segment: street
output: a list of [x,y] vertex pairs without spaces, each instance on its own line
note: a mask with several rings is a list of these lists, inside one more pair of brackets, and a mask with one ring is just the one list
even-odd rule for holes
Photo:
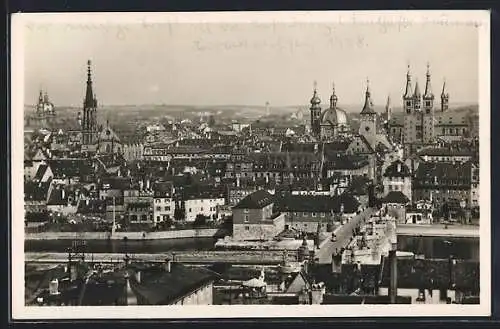
[[323,243],[317,255],[320,264],[330,264],[332,260],[332,255],[336,249],[340,251],[341,248],[346,246],[349,242],[352,236],[352,233],[355,227],[365,218],[370,218],[368,217],[376,211],[371,208],[367,208],[361,213],[353,218],[337,229],[336,234],[336,240],[334,243],[330,238],[325,242]]

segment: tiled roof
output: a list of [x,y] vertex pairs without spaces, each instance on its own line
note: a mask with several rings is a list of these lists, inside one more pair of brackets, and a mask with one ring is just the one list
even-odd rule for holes
[[24,187],[24,192],[25,198],[24,196],[25,201],[46,201],[47,199],[47,194],[50,186],[50,182],[43,182],[38,183],[32,182],[25,182]]
[[100,188],[103,189],[108,189],[125,190],[130,188],[131,186],[131,178],[129,177],[105,177],[101,179]]
[[360,203],[352,196],[344,193],[343,195],[334,197],[318,195],[290,195],[281,197],[276,200],[275,207],[276,211],[285,212],[332,212],[339,213],[341,209],[341,205],[343,204],[345,213],[353,213],[357,211]]
[[367,195],[369,192],[369,186],[371,185],[371,181],[369,178],[362,176],[354,176],[351,181],[347,189],[348,193],[349,193],[353,195]]
[[173,183],[171,182],[158,182],[154,184],[153,185],[154,196],[156,197],[170,197],[172,192],[173,187]]
[[77,213],[85,214],[100,213],[105,213],[106,211],[106,206],[107,202],[106,200],[94,199],[90,199],[86,200],[81,200],[78,205]]
[[138,296],[138,300],[143,300],[145,305],[166,305],[174,303],[179,299],[195,291],[216,278],[215,274],[201,268],[188,268],[181,264],[176,262],[172,263],[170,272],[165,271],[159,266],[141,270],[141,283],[131,278],[130,282],[133,292]]
[[85,159],[59,159],[57,160],[48,160],[48,163],[52,171],[55,178],[81,177],[81,176],[94,173],[93,167],[91,162]]
[[263,190],[259,190],[247,196],[238,203],[234,208],[239,209],[245,208],[250,209],[261,209],[270,204],[274,202],[274,196]]
[[[398,259],[397,264],[398,274],[397,279],[399,288],[407,288],[426,289],[430,288],[437,289],[451,289],[451,288],[471,290],[479,293],[479,263],[475,261],[456,260],[454,265],[451,260],[445,259]],[[389,259],[385,257],[382,276],[381,286],[388,287],[390,279],[390,272]]]
[[225,198],[225,190],[223,187],[206,184],[195,184],[184,188],[183,193],[182,193],[185,200],[192,199],[208,199]]
[[250,155],[250,157],[254,164],[254,170],[270,170],[274,171],[286,169],[290,171],[299,170],[310,170],[319,169],[318,164],[319,166],[320,159],[318,155],[310,153],[294,152],[271,152],[269,153],[254,153]]
[[466,148],[454,147],[455,148],[449,147],[443,147],[437,148],[431,147],[433,148],[427,148],[419,151],[417,155],[424,156],[426,155],[431,156],[472,156],[473,154],[472,150]]
[[333,170],[350,170],[359,169],[369,165],[369,161],[365,156],[359,155],[345,155],[337,153],[336,154],[328,156],[326,160],[326,168]]
[[40,164],[36,173],[34,177],[34,180],[41,180],[46,172],[47,171],[48,165],[44,164]]
[[413,184],[415,187],[420,188],[428,186],[454,186],[458,188],[461,187],[466,188],[470,186],[471,180],[471,162],[469,162],[458,164],[439,162],[422,162],[419,166],[416,172]]
[[[57,186],[52,189],[47,201],[47,205],[67,205],[68,203],[68,197],[72,195],[73,194],[68,191],[66,191],[64,186]],[[76,204],[76,200],[74,204],[75,206]]]
[[410,171],[408,167],[405,163],[400,160],[393,161],[386,169],[384,173],[385,178],[386,177],[410,177],[411,175]]
[[85,289],[81,298],[80,306],[97,306],[104,305],[108,306],[113,305],[124,305],[123,300],[126,293],[126,282],[124,278],[112,272],[113,276],[109,275],[99,276],[95,275],[89,279],[89,280],[86,284]]
[[383,202],[388,203],[398,203],[405,204],[409,202],[409,200],[407,196],[405,195],[400,191],[391,191],[383,198]]
[[324,146],[325,153],[340,152],[346,152],[351,142],[351,140],[342,140],[340,141],[336,141],[325,143]]

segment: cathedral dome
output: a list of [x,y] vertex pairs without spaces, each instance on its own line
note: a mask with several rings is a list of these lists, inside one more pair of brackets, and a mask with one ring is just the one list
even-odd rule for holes
[[334,108],[330,108],[323,112],[323,113],[321,117],[321,124],[330,124],[342,126],[347,126],[347,115],[345,111],[339,108],[333,109]]

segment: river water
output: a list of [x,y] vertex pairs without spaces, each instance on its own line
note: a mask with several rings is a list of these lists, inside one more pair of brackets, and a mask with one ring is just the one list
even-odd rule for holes
[[[131,240],[127,241],[121,240],[86,240],[86,252],[91,253],[160,253],[172,251],[207,250],[214,249],[215,238],[184,238],[182,239],[158,240]],[[405,251],[409,251],[419,254],[424,254],[426,258],[446,258],[452,255],[456,258],[463,259],[479,260],[479,239],[475,238],[453,238],[400,236],[398,239],[398,250]],[[25,252],[66,252],[73,242],[70,240],[33,240],[31,241],[25,241]]]

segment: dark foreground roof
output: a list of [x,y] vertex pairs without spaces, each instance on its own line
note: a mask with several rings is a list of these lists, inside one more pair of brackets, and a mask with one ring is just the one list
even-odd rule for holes
[[131,286],[138,299],[143,301],[145,305],[166,305],[174,303],[179,299],[189,294],[215,279],[216,275],[212,272],[202,269],[189,268],[179,263],[172,263],[170,272],[168,272],[160,266],[153,267],[141,270],[141,283],[131,279]]

